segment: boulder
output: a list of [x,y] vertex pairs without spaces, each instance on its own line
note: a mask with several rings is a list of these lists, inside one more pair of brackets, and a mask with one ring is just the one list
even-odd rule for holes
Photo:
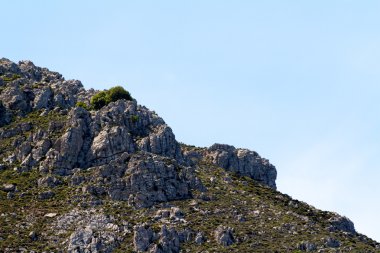
[[17,185],[13,184],[5,183],[7,184],[3,184],[2,189],[3,191],[8,192],[12,192],[16,190],[16,186]]
[[53,188],[61,184],[62,182],[60,180],[53,176],[45,176],[47,177],[39,178],[37,182],[39,187],[46,187]]
[[315,251],[317,248],[315,244],[313,243],[311,243],[307,241],[303,242],[302,242],[298,245],[298,249],[302,251],[309,252]]
[[217,243],[224,246],[229,246],[236,242],[235,241],[233,234],[233,229],[229,227],[226,227],[220,224],[214,232],[214,237]]
[[325,246],[331,248],[339,248],[341,245],[340,241],[334,238],[330,237],[329,237],[325,239]]
[[196,235],[195,239],[195,243],[200,245],[204,243],[206,240],[206,239],[203,233],[202,232],[198,232]]
[[51,191],[47,191],[39,193],[38,198],[42,200],[50,199],[54,197],[55,193]]

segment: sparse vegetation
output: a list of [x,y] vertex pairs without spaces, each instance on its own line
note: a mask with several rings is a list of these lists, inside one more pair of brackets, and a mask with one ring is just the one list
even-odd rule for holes
[[13,74],[13,75],[9,77],[8,76],[4,76],[1,78],[5,81],[3,82],[10,82],[18,79],[21,78],[21,75],[17,74]]
[[139,118],[139,116],[137,115],[132,115],[131,117],[131,121],[134,123],[138,122]]
[[80,101],[76,103],[76,107],[81,107],[87,110],[90,110],[92,108],[85,103],[86,102]]

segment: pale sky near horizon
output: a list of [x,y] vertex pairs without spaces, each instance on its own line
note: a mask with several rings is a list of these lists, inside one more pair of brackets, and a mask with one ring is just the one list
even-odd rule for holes
[[1,0],[2,22],[0,45],[0,56],[15,61],[27,59],[40,66],[62,73],[65,79],[80,79],[86,88],[102,89],[122,84],[138,102],[157,112],[171,126],[178,141],[199,146],[209,146],[216,142],[254,150],[274,164],[278,172],[278,190],[324,210],[335,211],[350,218],[358,231],[380,242],[380,186],[378,182],[380,174],[380,120],[379,116],[380,70],[380,1],[326,0],[302,1],[298,0],[238,1],[145,1],[85,1]]

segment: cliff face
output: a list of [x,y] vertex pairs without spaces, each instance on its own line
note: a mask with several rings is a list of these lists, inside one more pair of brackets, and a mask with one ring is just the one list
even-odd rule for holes
[[[117,100],[98,110],[89,110],[76,106],[77,102],[88,104],[96,91],[84,89],[80,81],[66,80],[58,73],[34,66],[31,61],[23,61],[17,64],[3,58],[0,62],[0,178],[1,185],[0,250],[7,252],[22,250],[76,252],[110,252],[119,250],[159,252],[179,252],[181,248],[192,252],[207,249],[211,252],[247,250],[254,252],[262,250],[301,250],[352,249],[356,247],[371,251],[379,248],[377,243],[361,235],[357,234],[351,221],[336,214],[322,212],[275,191],[277,171],[274,166],[255,152],[226,145],[216,144],[208,148],[198,148],[178,143],[170,127],[156,114],[135,101]],[[266,240],[276,238],[281,244],[267,244]]]

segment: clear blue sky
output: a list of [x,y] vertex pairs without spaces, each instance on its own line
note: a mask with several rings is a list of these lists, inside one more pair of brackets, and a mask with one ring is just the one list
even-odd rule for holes
[[138,101],[159,113],[173,129],[179,141],[200,146],[208,146],[216,142],[252,149],[269,159],[278,169],[278,190],[325,210],[336,211],[353,219],[358,231],[380,241],[380,187],[378,183],[380,176],[380,109],[379,104],[380,82],[380,1],[325,0],[303,1],[298,0],[238,1],[82,1],[2,0],[0,56],[16,61],[30,58],[35,64],[60,72],[68,79],[80,79],[87,88],[103,89],[119,84],[127,88]]

